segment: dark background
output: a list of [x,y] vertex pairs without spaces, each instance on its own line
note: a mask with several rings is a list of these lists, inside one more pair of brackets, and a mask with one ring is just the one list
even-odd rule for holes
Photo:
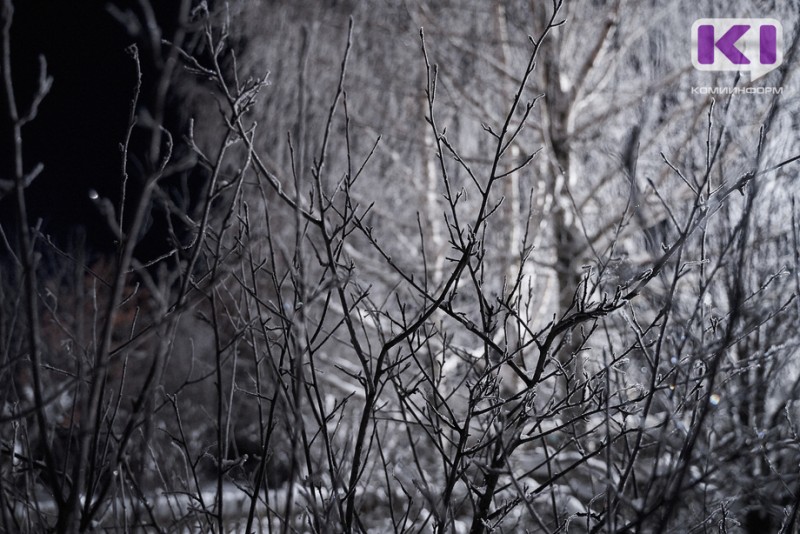
[[[16,2],[11,35],[13,79],[18,108],[26,110],[38,84],[40,54],[46,58],[48,74],[54,78],[52,89],[40,106],[38,117],[23,128],[24,166],[27,173],[40,161],[45,169],[27,191],[29,222],[42,221],[42,230],[60,244],[66,245],[85,232],[88,249],[94,253],[108,253],[115,248],[115,238],[89,196],[91,188],[118,206],[122,176],[120,143],[124,140],[135,83],[135,65],[126,49],[135,42],[139,46],[143,77],[139,110],[152,105],[158,70],[152,49],[142,36],[133,34],[110,13],[108,0],[27,0]],[[13,149],[10,123],[4,91],[0,120],[0,179],[13,180]],[[142,259],[152,257],[168,246],[165,240],[166,218],[155,213],[136,253]],[[142,158],[146,136],[136,131],[133,140],[129,169],[131,177],[129,203],[135,202],[137,181],[146,170]],[[178,2],[154,2],[153,8],[163,37],[171,37],[176,25]],[[13,195],[7,195],[0,203],[0,222],[11,236],[16,215]],[[164,123],[180,139],[183,121],[174,99],[170,98]],[[118,0],[112,3],[121,11],[142,18],[140,3],[132,0]]]

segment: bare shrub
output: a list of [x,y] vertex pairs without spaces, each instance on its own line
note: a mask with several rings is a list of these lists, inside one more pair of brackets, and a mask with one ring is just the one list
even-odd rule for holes
[[[796,353],[798,228],[787,170],[797,158],[780,137],[791,124],[791,100],[783,97],[751,109],[754,122],[737,129],[738,103],[732,98],[689,103],[668,93],[685,82],[666,58],[649,72],[629,34],[640,20],[602,2],[580,13],[556,0],[545,5],[512,2],[468,3],[492,25],[496,39],[463,44],[476,23],[460,5],[384,6],[358,16],[405,36],[420,21],[432,22],[414,37],[414,48],[390,56],[381,32],[356,29],[344,6],[317,11],[304,4],[281,10],[267,25],[304,28],[280,47],[255,35],[262,7],[236,2],[217,9],[183,2],[181,29],[163,44],[165,87],[174,84],[178,67],[196,83],[180,90],[199,107],[188,131],[170,132],[157,120],[141,126],[150,143],[134,206],[97,199],[120,243],[115,257],[92,264],[79,247],[64,252],[27,222],[25,188],[34,177],[23,157],[21,128],[48,90],[46,71],[30,112],[17,111],[10,63],[11,2],[4,1],[3,69],[8,107],[15,130],[17,226],[3,237],[10,258],[0,296],[3,398],[1,505],[3,526],[8,531],[80,531],[99,528],[224,531],[647,532],[796,530],[797,518]],[[134,254],[152,200],[191,232],[162,257],[143,265]],[[174,199],[164,181],[196,166],[204,180],[198,204]],[[627,107],[608,97],[609,77],[654,80],[629,91],[645,104]],[[562,59],[582,37],[594,43],[576,65]],[[260,46],[282,70],[275,83],[257,59]],[[514,33],[519,14],[529,15],[535,31],[526,39]],[[609,19],[589,34],[569,33],[604,13]],[[134,89],[130,132],[146,117]],[[781,86],[794,83],[790,67],[775,72]],[[123,151],[122,186],[125,192],[130,153]],[[646,46],[660,46],[656,32]]]

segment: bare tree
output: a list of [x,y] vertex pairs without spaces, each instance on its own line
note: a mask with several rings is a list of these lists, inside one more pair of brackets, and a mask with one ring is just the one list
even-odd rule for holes
[[[305,3],[200,5],[183,2],[177,34],[150,42],[160,65],[156,103],[145,103],[134,86],[128,134],[122,141],[121,201],[96,200],[120,244],[117,255],[93,264],[78,246],[65,251],[27,221],[25,189],[37,172],[22,156],[22,125],[33,119],[50,83],[43,65],[40,88],[28,113],[17,110],[10,58],[11,1],[4,4],[3,73],[15,144],[16,236],[2,235],[13,266],[0,308],[3,396],[0,493],[3,527],[10,531],[82,531],[97,528],[274,531],[596,532],[639,531],[795,531],[797,523],[796,365],[798,226],[789,171],[799,148],[784,135],[794,125],[793,96],[751,101],[694,99],[687,89],[700,76],[663,52],[665,29],[681,25],[674,12],[647,3],[605,2],[390,2],[378,7]],[[153,202],[190,230],[188,240],[173,231],[174,249],[145,265],[134,254]],[[164,128],[164,108],[176,82],[196,117],[184,132]],[[193,167],[204,180],[197,205],[175,197],[165,182]],[[129,171],[131,138],[142,133],[147,139],[142,175]],[[777,86],[792,87],[796,77],[789,62],[771,75]],[[156,31],[145,8],[116,16]],[[138,48],[131,48],[132,68],[141,76]],[[124,202],[135,179],[136,200]]]

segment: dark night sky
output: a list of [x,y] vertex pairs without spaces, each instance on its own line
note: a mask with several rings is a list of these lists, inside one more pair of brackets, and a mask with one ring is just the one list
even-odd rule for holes
[[[38,162],[44,163],[44,172],[28,190],[29,213],[32,223],[41,217],[45,232],[65,243],[81,225],[86,228],[90,244],[96,250],[107,250],[112,244],[112,236],[87,194],[93,188],[101,195],[116,202],[120,189],[121,163],[120,144],[124,138],[135,79],[135,65],[125,50],[135,39],[108,13],[105,0],[16,0],[12,33],[12,62],[15,87],[19,108],[26,109],[36,83],[40,54],[46,56],[49,74],[54,78],[53,88],[41,106],[38,118],[23,129],[25,169],[30,170]],[[11,179],[13,170],[11,151],[10,127],[3,94],[0,178]],[[13,204],[7,196],[0,204],[0,221],[7,229],[15,217]],[[160,5],[159,22],[162,28],[175,18],[172,12],[179,2],[153,2]],[[148,81],[156,78],[142,53],[144,76],[142,105],[147,105]],[[121,8],[137,5],[135,0],[114,2]]]

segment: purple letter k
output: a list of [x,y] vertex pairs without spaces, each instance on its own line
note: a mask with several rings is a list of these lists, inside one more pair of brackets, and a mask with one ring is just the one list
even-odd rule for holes
[[698,62],[701,64],[714,64],[714,51],[716,47],[734,64],[740,65],[745,64],[751,64],[748,59],[735,45],[738,40],[750,29],[750,25],[734,25],[717,41],[714,40],[714,27],[711,25],[700,25],[698,28]]

